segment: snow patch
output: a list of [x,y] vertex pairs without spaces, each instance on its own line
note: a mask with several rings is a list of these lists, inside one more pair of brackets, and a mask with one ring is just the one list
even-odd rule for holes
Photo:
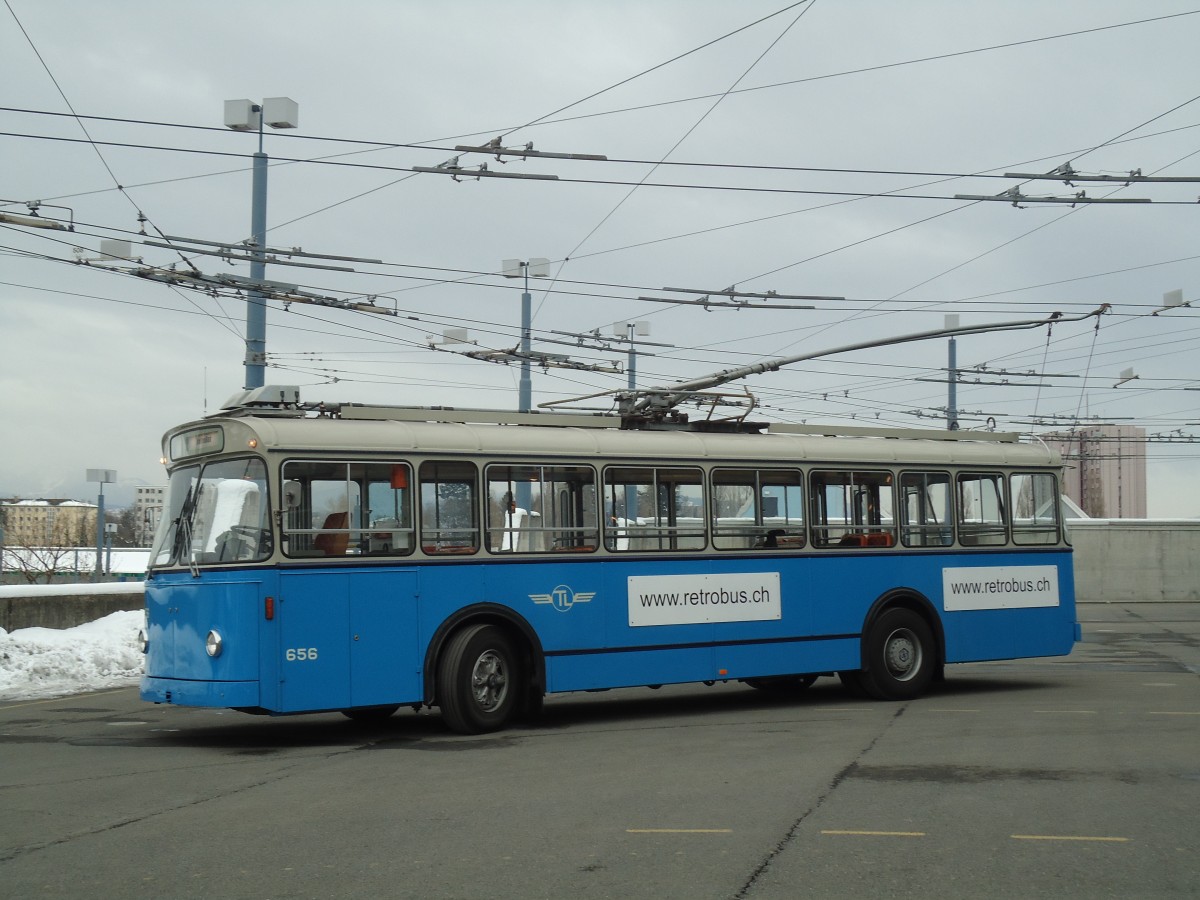
[[142,674],[144,657],[137,637],[143,621],[143,611],[118,611],[98,620],[68,629],[28,628],[7,632],[0,627],[0,701],[41,699],[94,690],[135,685]]

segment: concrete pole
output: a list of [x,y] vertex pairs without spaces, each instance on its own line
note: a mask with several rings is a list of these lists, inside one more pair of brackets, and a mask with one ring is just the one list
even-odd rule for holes
[[[265,384],[266,351],[266,303],[262,293],[256,290],[250,290],[247,308],[246,331],[245,389],[261,387]],[[268,156],[262,151],[260,122],[260,150],[253,155],[252,184],[252,236],[256,246],[251,251],[250,278],[261,282],[265,277],[265,267],[267,184]]]
[[[524,290],[521,296],[521,348],[523,355],[519,383],[519,411],[523,413],[530,412],[532,403],[531,362],[528,357],[531,347],[531,327],[532,299],[528,287],[528,262],[523,262],[522,266],[524,270]],[[532,489],[529,482],[522,480],[517,483],[515,500],[518,507],[532,514]],[[543,524],[539,521],[535,523],[531,515],[526,521],[526,527]],[[515,533],[512,540],[518,539]]]
[[103,570],[103,555],[105,508],[103,489],[104,481],[100,481],[97,509],[96,536],[96,554],[93,581],[100,582]]
[[630,392],[636,390],[636,361],[637,353],[635,345],[633,343],[635,327],[635,323],[626,322],[627,336],[630,342],[630,346],[628,351],[627,370],[627,387]]
[[957,403],[957,380],[958,374],[956,358],[956,341],[952,336],[949,340],[948,361],[948,389],[947,426],[948,430],[959,430],[959,425]]
[[531,349],[531,295],[528,290],[528,264],[525,262],[525,289],[521,297],[521,350],[524,355],[521,364],[521,371],[519,385],[519,412],[530,412],[532,399],[531,376],[531,362],[528,356]]

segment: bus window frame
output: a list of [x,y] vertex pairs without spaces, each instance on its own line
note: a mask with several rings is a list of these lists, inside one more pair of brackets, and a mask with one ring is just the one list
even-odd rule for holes
[[[898,479],[895,470],[860,466],[837,468],[816,465],[807,472],[810,506],[808,524],[812,548],[829,550],[894,548],[897,544],[896,533],[896,496]],[[848,488],[851,495],[860,484],[865,487],[886,488],[889,499],[887,507],[891,512],[890,524],[884,520],[884,492],[877,489],[874,515],[862,516],[857,497],[847,495]],[[850,499],[847,521],[831,524],[825,504],[828,498],[824,489],[832,485],[843,487],[843,500]],[[822,481],[822,492],[814,489],[818,478],[829,475],[850,477],[848,482]],[[882,476],[882,480],[855,482],[855,475]],[[841,531],[836,540],[830,540],[831,531]],[[868,504],[867,513],[872,509]]]
[[[927,550],[943,550],[952,545],[955,539],[956,511],[954,495],[955,473],[945,469],[916,469],[906,468],[898,471],[897,486],[899,501],[897,508],[899,532],[902,546],[908,549]],[[922,476],[927,479],[932,476],[941,476],[945,478],[946,501],[948,518],[939,524],[911,524],[908,520],[908,509],[906,501],[905,484],[906,476]],[[938,540],[915,543],[910,541],[910,536],[915,533],[925,537],[934,536]]]
[[[1010,469],[992,470],[971,467],[957,470],[954,474],[955,529],[958,544],[967,547],[983,547],[988,548],[1007,547],[1012,546],[1010,504],[1008,494]],[[962,487],[965,479],[981,480],[986,478],[994,480],[999,486],[999,526],[982,518],[984,511],[984,500],[980,498],[981,519],[978,524],[966,522]],[[997,536],[1001,540],[992,540]]]
[[[458,556],[478,554],[482,546],[482,521],[480,497],[480,463],[474,460],[457,457],[432,457],[423,459],[416,465],[418,490],[418,530],[420,546],[423,554],[429,556],[453,555]],[[442,504],[441,485],[464,484],[469,485],[470,495],[465,507],[469,510],[471,523],[470,527],[442,527],[440,523],[440,511]],[[470,469],[470,480],[458,479],[438,479],[436,469],[440,467],[461,467]],[[432,487],[433,507],[435,523],[428,527],[426,520],[426,490],[428,486]],[[429,480],[425,474],[427,467],[435,467],[434,480]]]
[[[600,541],[598,474],[594,466],[578,462],[558,460],[551,463],[536,459],[527,462],[487,461],[482,464],[484,491],[482,495],[485,505],[483,530],[488,539],[484,543],[487,553],[494,555],[543,555],[553,553],[591,553],[598,549]],[[516,481],[512,470],[536,471],[538,509],[520,507],[522,484],[533,484],[534,480]],[[581,524],[571,525],[559,523],[568,516],[558,505],[564,498],[577,500],[570,514],[579,514]],[[554,478],[555,473],[586,473],[590,479]],[[566,498],[555,492],[564,485],[575,485]],[[506,485],[500,498],[493,497],[493,485]],[[506,479],[493,478],[492,470],[508,470]],[[525,512],[519,523],[509,516],[519,511]],[[591,492],[590,522],[588,518],[588,488]],[[493,512],[500,510],[499,522],[493,522]],[[543,524],[528,524],[536,518]],[[497,535],[499,539],[494,545],[492,535]],[[502,509],[506,503],[510,504],[510,510]],[[523,540],[530,545],[522,549]],[[530,487],[530,500],[534,496]]]
[[[601,475],[603,514],[603,539],[606,550],[618,554],[642,552],[693,553],[709,550],[707,516],[708,507],[706,471],[703,466],[689,462],[681,464],[633,463],[616,462],[603,466]],[[679,507],[672,492],[664,526],[661,510],[662,491],[682,485],[699,487],[699,525],[678,525]],[[633,520],[616,516],[617,488],[621,490],[623,501],[627,502],[628,489],[649,486],[654,508],[654,516],[635,516]],[[650,481],[625,480],[610,481],[610,472],[650,472]],[[696,481],[681,481],[673,479],[660,479],[660,474],[673,472],[695,473]],[[656,542],[658,546],[629,546],[634,542]],[[680,546],[680,541],[696,541],[696,546]],[[640,519],[653,519],[653,523],[643,524]],[[607,507],[611,501],[612,511]]]
[[[1031,471],[1014,470],[1007,473],[1010,508],[1009,525],[1012,544],[1016,546],[1055,546],[1064,541],[1064,523],[1062,506],[1060,481],[1055,473],[1035,470]],[[1053,511],[1052,527],[1037,524],[1036,506],[1032,524],[1025,526],[1019,524],[1017,515],[1018,493],[1014,488],[1014,482],[1023,476],[1030,479],[1051,478],[1051,489],[1050,507]],[[1019,537],[1023,535],[1047,535],[1049,540],[1041,539],[1023,540]]]
[[[288,483],[302,483],[302,504],[292,509],[281,499],[279,518],[284,557],[295,560],[334,559],[363,556],[406,557],[414,552],[416,530],[413,511],[413,466],[409,460],[394,458],[338,457],[305,457],[281,459],[278,469],[282,495],[286,495]],[[384,478],[373,478],[373,469],[389,469],[386,481],[391,484],[398,466],[404,467],[408,488],[392,488],[405,491],[405,502],[394,524],[371,517],[371,485],[384,483]],[[320,527],[314,524],[313,482],[345,483],[345,510],[336,510],[326,514]],[[344,479],[314,478],[311,472],[301,472],[305,477],[297,478],[287,470],[289,466],[306,466],[342,466]],[[289,522],[293,516],[306,516],[309,526],[299,528]],[[353,467],[362,467],[362,479],[353,478]],[[337,522],[338,515],[344,515],[344,525]],[[296,550],[298,544],[310,545]],[[407,547],[397,545],[406,542]]]
[[[711,526],[711,548],[719,553],[769,549],[799,550],[807,546],[807,521],[805,472],[798,467],[771,467],[740,465],[713,465],[708,472],[709,519]],[[764,486],[796,487],[799,491],[799,524],[791,524],[791,516],[784,514],[789,524],[773,527],[762,520],[770,518],[764,514],[763,473],[795,475],[795,484],[768,484]],[[717,489],[723,487],[753,486],[754,522],[747,526],[719,524]],[[718,476],[725,473],[743,473],[754,475],[753,485],[741,484],[731,481],[718,484]],[[746,537],[747,546],[722,545],[722,541]]]

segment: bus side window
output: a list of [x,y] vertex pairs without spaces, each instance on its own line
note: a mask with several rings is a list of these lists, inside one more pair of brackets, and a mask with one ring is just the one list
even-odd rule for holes
[[965,546],[1002,545],[1007,542],[1006,517],[1006,508],[1004,500],[1004,477],[997,473],[965,473],[957,475],[958,541]]
[[1012,533],[1014,544],[1056,544],[1059,540],[1059,492],[1055,476],[1050,473],[1014,473],[1009,480],[1013,511],[1012,520]]
[[810,480],[812,542],[814,547],[843,548],[874,548],[895,546],[895,524],[893,502],[893,477],[891,472],[869,471],[813,471]]
[[797,470],[767,470],[715,468],[711,475],[713,546],[720,550],[778,549],[799,549],[805,546],[801,473]]
[[426,554],[471,554],[477,551],[480,545],[477,487],[478,483],[476,467],[471,462],[459,461],[430,460],[421,464],[419,471],[421,508],[421,547]]
[[290,460],[284,463],[281,475],[285,483],[284,514],[284,553],[290,557],[335,556],[342,557],[357,552],[356,528],[360,517],[360,485],[350,477],[352,464],[342,461],[312,460],[298,461]]
[[910,547],[939,547],[948,545],[953,541],[952,527],[950,481],[948,474],[939,472],[916,472],[906,471],[900,475],[901,503],[900,507],[901,525],[901,534],[904,545]]
[[702,469],[688,467],[609,466],[604,472],[605,512],[605,547],[615,551],[668,551],[704,549],[706,542],[705,507]]
[[594,470],[588,466],[496,465],[486,466],[486,530],[488,551],[497,553],[591,552],[598,547],[598,530]]

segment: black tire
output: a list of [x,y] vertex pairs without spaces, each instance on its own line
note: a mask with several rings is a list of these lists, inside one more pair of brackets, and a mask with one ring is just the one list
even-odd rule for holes
[[858,676],[863,688],[874,698],[886,700],[905,700],[920,696],[928,686],[938,666],[937,652],[933,635],[927,623],[919,614],[904,608],[893,608],[883,613],[872,625],[865,641],[864,669]]
[[525,724],[537,724],[543,717],[545,695],[539,685],[529,684],[526,688],[524,701],[516,712],[515,719]]
[[786,676],[775,676],[744,679],[744,683],[757,690],[773,695],[782,696],[799,694],[807,690],[817,679],[819,675],[788,675]]
[[452,635],[439,658],[437,673],[437,695],[442,717],[451,730],[464,734],[477,734],[500,730],[508,724],[518,707],[525,689],[521,669],[520,658],[507,634],[497,627],[486,625],[472,625],[464,628]]
[[395,713],[399,708],[399,704],[391,705],[352,708],[341,711],[343,716],[353,721],[361,723],[376,723],[384,721]]
[[865,686],[863,677],[864,673],[858,670],[851,671],[842,671],[838,672],[838,677],[847,691],[855,698],[864,699],[870,698],[872,695]]

